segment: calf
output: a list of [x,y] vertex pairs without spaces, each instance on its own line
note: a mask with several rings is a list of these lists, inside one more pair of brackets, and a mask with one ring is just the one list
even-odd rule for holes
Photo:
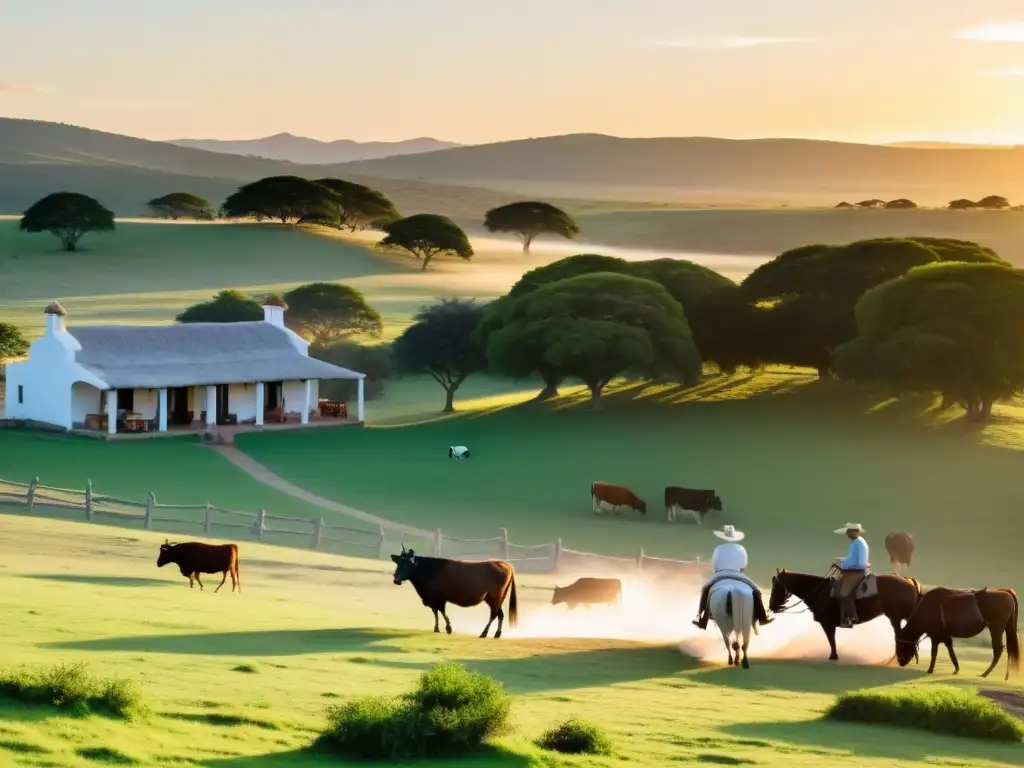
[[910,566],[915,548],[914,540],[909,533],[895,532],[887,535],[884,542],[885,548],[896,573],[901,574]]
[[573,610],[578,605],[585,605],[597,604],[621,606],[622,601],[621,584],[620,579],[591,578],[586,577],[578,579],[570,585],[563,587],[555,586],[552,598],[551,605],[567,604],[569,610]]
[[189,579],[190,588],[194,588],[194,582],[198,582],[201,590],[204,588],[200,578],[201,573],[212,574],[222,572],[222,581],[215,590],[216,593],[224,585],[229,573],[232,581],[232,593],[236,587],[241,591],[238,563],[238,547],[234,544],[213,545],[199,542],[188,542],[174,545],[166,541],[160,548],[157,566],[162,567],[169,563],[177,564],[182,575]]
[[465,446],[450,446],[448,452],[449,458],[460,460],[464,458],[469,458],[469,449]]
[[645,501],[637,497],[628,487],[596,481],[592,483],[591,490],[593,512],[598,515],[602,504],[611,508],[613,514],[620,515],[619,507],[627,507],[645,514],[647,510]]
[[677,514],[685,510],[691,512],[694,519],[698,524],[702,524],[703,519],[710,510],[722,511],[723,507],[721,499],[714,490],[699,490],[670,486],[665,488],[664,500],[667,520],[673,523]]

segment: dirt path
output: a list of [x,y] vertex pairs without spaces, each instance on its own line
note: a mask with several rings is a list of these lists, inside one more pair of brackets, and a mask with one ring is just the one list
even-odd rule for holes
[[230,445],[213,445],[208,446],[259,482],[320,508],[340,513],[392,531],[420,537],[432,538],[434,533],[426,530],[395,523],[375,515],[352,508],[309,492],[283,479],[249,456]]

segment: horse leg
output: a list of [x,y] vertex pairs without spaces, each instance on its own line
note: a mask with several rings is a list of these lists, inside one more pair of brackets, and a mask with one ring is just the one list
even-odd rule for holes
[[837,661],[839,657],[837,650],[835,637],[837,629],[835,625],[829,625],[821,624],[822,628],[826,636],[830,646],[830,652],[829,661]]
[[936,638],[931,638],[931,658],[929,667],[926,674],[932,674],[936,665],[939,642]]
[[495,639],[499,639],[502,635],[502,631],[505,615],[501,603],[497,601],[497,616],[498,622],[496,631],[494,637]]
[[947,638],[944,642],[945,645],[949,654],[950,659],[954,667],[954,674],[959,674],[960,669],[957,657],[954,650],[952,638]]
[[734,640],[731,647],[734,658],[734,665],[739,667],[741,662],[740,659],[740,644]]
[[215,593],[219,591],[219,590],[225,583],[227,579],[228,572],[226,569],[222,574],[222,580],[218,586],[215,590]]
[[498,615],[498,610],[495,606],[492,598],[489,596],[484,600],[490,609],[490,617],[483,631],[480,636],[480,638],[487,638],[492,624]]
[[987,677],[998,663],[1004,650],[1002,639],[1003,631],[1001,627],[997,627],[989,624],[993,654],[993,658],[992,662],[986,671],[980,677]]

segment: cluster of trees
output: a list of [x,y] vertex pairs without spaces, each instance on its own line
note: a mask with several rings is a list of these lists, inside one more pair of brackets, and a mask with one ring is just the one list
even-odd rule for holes
[[[992,194],[977,201],[972,201],[968,199],[958,199],[949,202],[947,206],[948,210],[1003,210],[1011,208],[1011,204],[1007,198]],[[836,209],[879,209],[900,210],[915,209],[919,207],[914,201],[903,198],[887,201],[879,199],[867,199],[854,204],[844,201],[836,205]]]
[[852,209],[856,208],[867,209],[879,209],[900,210],[915,209],[919,207],[914,201],[903,198],[887,201],[880,199],[867,199],[854,204],[845,201],[841,202],[834,207],[837,209]]

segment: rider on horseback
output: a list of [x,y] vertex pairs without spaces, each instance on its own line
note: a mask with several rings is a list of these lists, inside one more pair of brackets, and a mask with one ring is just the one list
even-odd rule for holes
[[869,568],[869,548],[866,541],[861,535],[865,531],[860,523],[847,523],[845,527],[834,530],[836,534],[844,534],[852,540],[846,558],[836,558],[835,564],[839,571],[836,587],[832,593],[839,598],[841,607],[841,627],[848,628],[859,622],[856,606],[856,590],[866,576]]
[[744,574],[748,561],[747,553],[744,547],[738,543],[745,537],[744,533],[735,530],[733,525],[725,525],[722,531],[713,531],[714,535],[727,543],[716,546],[712,556],[713,575],[704,585],[702,590],[698,617],[692,624],[706,630],[709,619],[709,599],[711,587],[716,583],[723,580],[734,580],[743,582],[752,588],[754,600],[754,623],[764,625],[771,623],[774,619],[769,619],[765,610],[761,593],[757,585]]

